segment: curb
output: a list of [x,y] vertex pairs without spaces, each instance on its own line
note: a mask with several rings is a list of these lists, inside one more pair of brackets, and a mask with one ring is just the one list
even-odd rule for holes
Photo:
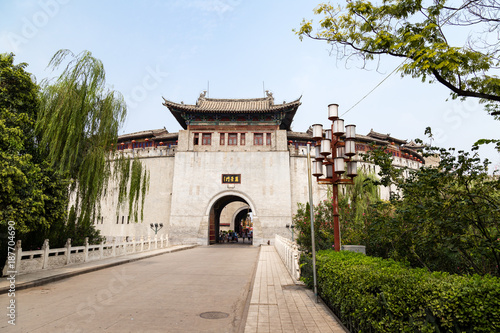
[[[190,249],[191,249],[196,247],[200,245],[189,245],[189,246],[167,250],[163,252],[145,255],[141,257],[124,259],[116,262],[89,267],[78,270],[72,272],[68,272],[59,274],[30,281],[16,284],[15,291],[26,289],[43,285],[61,280],[72,277],[77,275],[84,274],[128,263],[169,253],[172,253]],[[0,287],[0,295],[5,294],[9,292],[10,287]]]

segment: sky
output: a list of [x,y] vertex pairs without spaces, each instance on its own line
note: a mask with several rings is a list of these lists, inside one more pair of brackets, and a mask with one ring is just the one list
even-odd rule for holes
[[[327,104],[336,103],[346,124],[355,124],[359,134],[366,134],[371,130],[409,141],[419,138],[430,144],[424,133],[426,127],[431,127],[434,135],[433,145],[468,150],[475,141],[482,138],[499,138],[500,122],[493,120],[475,100],[454,101],[449,98],[449,91],[439,83],[430,84],[392,72],[402,61],[386,57],[364,69],[359,61],[338,60],[325,42],[305,39],[301,42],[292,29],[298,29],[303,19],[320,20],[312,12],[319,1],[307,0],[181,0],[99,0],[27,0],[11,1],[1,0],[0,5],[0,52],[14,52],[16,63],[28,63],[27,71],[33,74],[38,82],[57,74],[46,67],[52,56],[60,49],[68,49],[77,54],[87,49],[105,65],[107,86],[122,93],[127,103],[128,115],[120,134],[165,127],[171,133],[182,129],[163,104],[163,97],[174,102],[194,104],[201,93],[207,89],[209,98],[257,98],[265,96],[264,90],[272,92],[276,103],[289,102],[300,98],[302,102],[292,124],[293,131],[305,132],[311,124],[321,123],[328,127]],[[500,155],[491,147],[480,148],[480,156],[491,160],[494,167],[500,168]]]

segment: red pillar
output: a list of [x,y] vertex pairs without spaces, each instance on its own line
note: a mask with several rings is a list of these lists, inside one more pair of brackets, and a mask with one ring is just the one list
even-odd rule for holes
[[332,187],[333,187],[333,200],[333,209],[334,231],[334,247],[335,251],[340,251],[340,235],[339,216],[338,195],[338,184],[334,183]]

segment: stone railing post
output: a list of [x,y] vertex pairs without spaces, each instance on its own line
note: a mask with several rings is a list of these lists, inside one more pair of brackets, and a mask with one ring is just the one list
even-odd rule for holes
[[85,245],[84,254],[84,262],[87,262],[89,257],[89,240],[87,236],[84,240],[84,247]]
[[294,280],[300,280],[300,273],[299,258],[300,252],[296,243],[286,238],[276,234],[275,239],[275,245],[276,249],[283,261],[287,269],[291,275]]
[[104,259],[104,239],[99,245],[99,253],[100,259]]
[[[14,271],[20,271],[21,267],[22,249],[22,245],[21,240],[17,240],[15,248],[15,255],[16,253],[15,262],[15,267]],[[7,268],[7,265],[6,266]]]
[[14,275],[19,273],[21,270],[21,259],[22,255],[21,240],[17,240],[12,253],[9,253],[6,259],[5,264],[2,271],[2,276]]
[[144,248],[144,239],[142,235],[140,238],[141,247],[140,248],[140,252],[143,252]]
[[114,257],[116,256],[116,248],[117,244],[116,237],[113,237],[112,248],[112,252],[111,256]]
[[132,239],[132,253],[135,253],[136,241],[134,236]]
[[300,257],[300,253],[296,244],[294,244],[293,247],[293,265],[292,265],[296,280],[299,280],[300,278],[300,273],[301,275],[299,261]]
[[154,239],[155,249],[157,249],[157,236],[155,235]]
[[68,238],[66,244],[65,243],[66,253],[66,265],[70,264],[71,250],[71,238]]
[[49,248],[49,240],[47,239],[45,239],[42,247],[43,253],[43,261],[42,268],[44,269],[48,267]]
[[163,233],[160,237],[160,245],[162,249],[163,247]]
[[151,237],[152,236],[148,235],[148,250],[151,250]]

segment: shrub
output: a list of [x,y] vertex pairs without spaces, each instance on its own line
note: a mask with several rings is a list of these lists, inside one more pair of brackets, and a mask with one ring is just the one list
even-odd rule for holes
[[[440,272],[431,273],[426,270],[410,268],[404,264],[390,259],[375,258],[347,251],[335,252],[331,250],[317,252],[317,276],[318,292],[346,326],[353,332],[487,332],[500,331],[500,280],[489,275],[481,276],[477,275],[463,276]],[[312,277],[311,258],[305,256],[301,258],[303,277],[308,286],[312,288]]]

